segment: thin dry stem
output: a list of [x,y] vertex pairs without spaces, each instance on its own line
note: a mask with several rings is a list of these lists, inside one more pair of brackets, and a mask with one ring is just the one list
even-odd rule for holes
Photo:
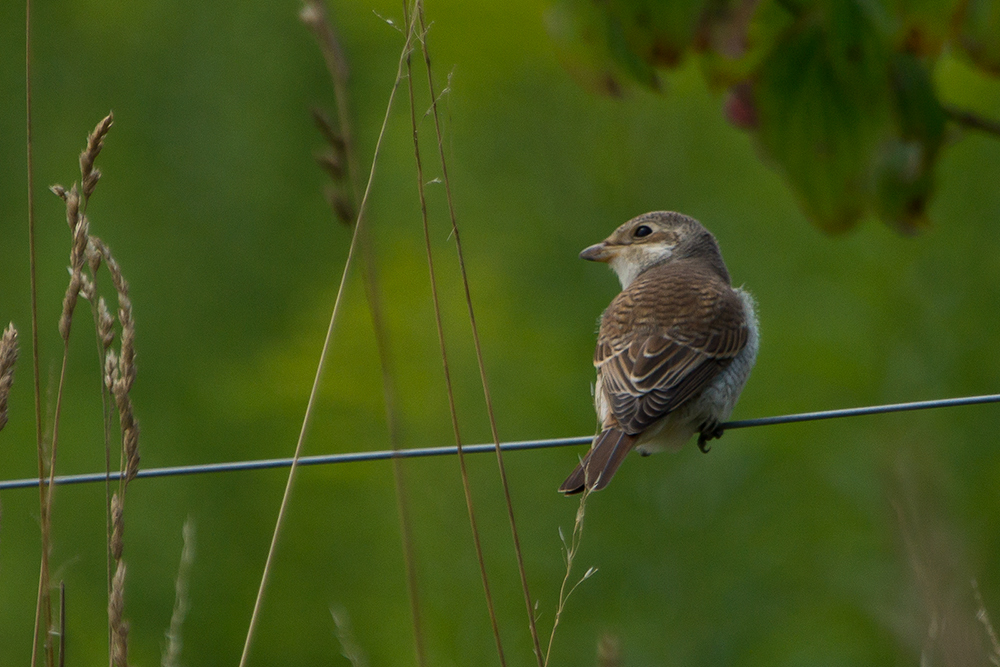
[[399,62],[395,81],[391,91],[382,125],[378,137],[366,188],[360,204],[351,241],[334,304],[310,393],[292,461],[264,567],[240,662],[241,667],[245,667],[249,654],[249,650],[259,617],[264,592],[268,581],[279,534],[282,527],[306,432],[310,424],[320,379],[322,375],[331,341],[335,323],[339,314],[347,276],[352,262],[373,181],[374,174],[395,96],[403,75],[403,62],[411,47],[411,38],[407,37]]
[[[330,177],[332,182],[328,197],[334,213],[343,224],[353,224],[358,196],[357,174],[358,163],[351,131],[347,85],[348,67],[335,30],[323,5],[315,0],[306,0],[300,14],[301,20],[313,31],[330,72],[337,103],[339,130],[322,110],[313,109],[313,118],[329,147],[315,159]],[[371,317],[382,377],[384,400],[390,443],[394,451],[400,448],[400,431],[395,406],[397,393],[393,376],[387,328],[384,319],[375,257],[368,228],[362,230],[359,240],[361,251],[363,283]],[[421,667],[426,664],[418,591],[416,582],[415,557],[402,460],[393,459],[393,472],[401,537],[417,664]]]
[[483,391],[497,458],[498,465],[514,547],[534,651],[539,667],[544,665],[526,574],[500,442],[475,316],[457,221],[444,150],[444,144],[427,41],[427,30],[421,0],[415,0],[415,12],[419,18],[420,28],[419,38],[424,59],[433,114],[439,155],[452,229],[463,285]]
[[998,137],[1000,137],[1000,122],[980,116],[970,111],[946,105],[944,108],[945,115],[951,120],[963,128],[975,130]]
[[18,356],[17,330],[11,322],[4,330],[0,340],[0,430],[3,429],[8,420],[8,400],[13,382],[15,364]]
[[169,628],[165,633],[166,641],[166,646],[163,652],[161,662],[161,667],[178,667],[183,644],[182,639],[182,628],[189,606],[189,599],[188,594],[190,571],[195,557],[195,523],[189,516],[182,527],[183,546],[175,584],[175,601]]
[[[419,197],[426,252],[439,345],[449,405],[450,416],[457,449],[461,477],[469,519],[489,616],[500,663],[506,665],[495,608],[485,564],[462,443],[446,348],[431,245],[421,156],[420,152],[413,81],[410,59],[407,55],[406,63],[412,127]],[[410,27],[410,35],[414,34],[416,20],[419,13],[419,0],[417,1],[412,20],[409,15],[409,10],[404,0],[404,13],[406,22]]]
[[568,599],[577,587],[597,572],[597,567],[590,567],[576,583],[569,587],[573,564],[582,540],[586,502],[591,492],[587,487],[581,495],[570,540],[567,542],[561,528],[559,530],[566,570],[560,587],[559,598],[553,625],[544,659],[544,665],[548,666],[556,632]]
[[[42,421],[37,289],[37,267],[35,233],[32,104],[31,49],[31,0],[25,0],[25,52],[26,150],[29,256],[33,378],[36,444],[38,468],[41,546],[39,583],[36,604],[30,667],[36,667],[37,653],[42,633],[47,637],[51,622],[51,604],[48,596],[49,546],[47,495],[45,484],[45,457]],[[52,666],[51,646],[46,639],[45,647],[48,666]]]
[[40,508],[43,537],[42,571],[40,575],[39,604],[43,606],[47,620],[46,654],[50,665],[54,663],[52,646],[50,637],[53,631],[51,616],[51,600],[49,589],[48,555],[51,530],[51,512],[58,447],[58,439],[62,401],[68,363],[69,339],[73,313],[80,293],[87,287],[82,271],[85,264],[89,236],[88,232],[89,224],[80,209],[80,199],[76,184],[68,191],[57,185],[50,188],[66,203],[66,218],[72,237],[70,256],[70,280],[63,302],[62,313],[59,322],[59,329],[63,342],[63,354],[55,406],[48,466],[48,485],[43,494],[43,500]]
[[64,667],[65,663],[66,635],[66,601],[65,582],[61,580],[59,590],[59,667]]

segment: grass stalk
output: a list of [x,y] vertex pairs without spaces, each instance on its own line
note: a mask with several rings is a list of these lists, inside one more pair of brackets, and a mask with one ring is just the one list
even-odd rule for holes
[[513,542],[535,656],[539,667],[543,667],[543,658],[531,600],[513,508],[488,381],[485,368],[461,241],[444,150],[444,144],[427,40],[427,31],[422,0],[415,0],[415,9],[420,25],[420,43],[425,65],[436,134],[438,151],[454,240],[459,262],[468,313],[472,331],[478,367],[491,429]]
[[375,171],[396,93],[403,76],[404,61],[411,48],[411,37],[407,36],[398,65],[396,78],[391,91],[376,145],[367,184],[358,210],[351,241],[324,341],[321,351],[302,422],[286,484],[264,566],[239,665],[244,667],[249,657],[249,651],[259,618],[263,597],[269,578],[278,539],[286,512],[306,433],[312,416],[319,385],[332,339],[334,327],[340,311],[347,276],[352,265],[365,211],[370,194]]
[[[108,269],[116,292],[118,305],[118,320],[121,330],[120,348],[117,354],[112,350],[107,351],[105,359],[105,383],[116,404],[122,441],[118,491],[111,496],[111,531],[110,551],[115,564],[109,600],[109,624],[111,631],[111,663],[119,667],[127,667],[127,640],[129,627],[123,616],[126,569],[123,557],[124,514],[127,488],[138,472],[140,459],[138,449],[139,427],[135,419],[130,393],[136,377],[135,356],[135,325],[127,283],[117,262],[106,245],[94,236],[90,239]],[[101,340],[108,340],[103,328]]]
[[1000,122],[989,118],[986,118],[968,110],[958,108],[950,105],[944,105],[943,110],[947,118],[961,127],[968,130],[976,130],[996,137],[1000,137]]
[[[506,665],[492,594],[490,589],[471,491],[470,483],[462,444],[452,383],[448,361],[439,300],[437,289],[426,202],[422,164],[419,143],[411,61],[408,55],[406,62],[413,138],[420,206],[437,332],[453,431],[456,444],[461,476],[467,509],[490,620],[500,663]],[[417,18],[420,14],[420,1],[416,0],[411,19],[409,7],[404,0],[404,15],[411,34],[413,34]],[[423,43],[423,35],[417,38]]]
[[[111,448],[112,412],[109,400],[110,388],[105,380],[105,365],[114,337],[114,319],[108,310],[104,298],[89,298],[95,330],[98,360],[100,369],[100,390],[102,409],[105,456],[106,572],[106,590],[110,609],[113,593],[113,560],[112,551],[113,529],[111,478]],[[84,184],[84,213],[89,203],[89,199],[101,175],[100,170],[94,168],[94,162],[103,146],[103,140],[113,122],[113,114],[109,114],[88,137],[87,146],[80,156],[81,177]],[[102,255],[93,247],[88,247],[88,259],[91,281],[91,292],[97,294],[98,271],[102,262]],[[113,658],[114,630],[109,620],[108,629],[108,659],[111,666]]]
[[66,639],[66,599],[65,582],[61,580],[59,590],[59,644],[58,661],[59,667],[64,667],[65,663]]
[[[37,266],[35,232],[33,149],[31,53],[31,0],[25,0],[25,62],[26,140],[29,260],[33,378],[37,459],[38,465],[41,542],[40,572],[35,614],[30,667],[36,666],[41,631],[48,634],[51,623],[51,604],[48,592],[49,582],[49,544],[47,496],[45,485],[45,457],[43,437],[41,405],[37,291]],[[51,666],[51,654],[46,640],[47,663]]]
[[[43,532],[49,526],[55,475],[61,407],[65,383],[72,319],[80,296],[92,303],[99,347],[103,355],[103,383],[115,401],[122,440],[118,490],[109,499],[108,571],[112,558],[115,564],[114,574],[110,577],[108,609],[109,644],[109,664],[127,667],[127,642],[128,626],[123,617],[126,569],[123,559],[124,514],[126,489],[138,472],[139,462],[138,444],[139,428],[134,416],[130,393],[136,377],[135,358],[135,325],[127,283],[118,264],[107,245],[89,233],[89,220],[86,213],[87,206],[101,176],[94,164],[103,147],[103,142],[113,123],[113,114],[101,120],[88,136],[86,147],[79,157],[81,175],[80,188],[74,183],[68,191],[57,184],[50,189],[66,203],[66,216],[73,238],[70,256],[70,282],[65,294],[59,328],[64,350],[53,423],[48,482],[43,520]],[[110,347],[114,337],[114,322],[103,299],[96,301],[96,274],[102,263],[106,266],[116,293],[118,322],[121,330],[120,347],[117,355]],[[102,412],[105,424],[107,484],[110,476],[109,413],[106,404]],[[88,265],[92,278],[83,271]]]
[[[315,0],[306,0],[299,17],[314,34],[331,77],[337,108],[337,129],[320,111],[314,112],[315,119],[329,146],[327,152],[316,158],[329,174],[333,182],[330,203],[336,218],[349,227],[355,222],[355,216],[347,214],[356,210],[360,195],[358,181],[359,165],[351,126],[348,90],[349,68],[334,27],[322,3]],[[401,441],[396,404],[397,392],[393,375],[388,332],[384,316],[375,255],[370,231],[366,225],[361,231],[358,243],[361,251],[362,279],[369,308],[380,367],[389,440],[393,451],[400,450]],[[398,459],[393,459],[393,473],[408,594],[417,664],[421,667],[426,664],[420,608],[415,569],[415,558],[403,463]],[[349,185],[350,202],[342,191],[345,179]]]
[[586,502],[591,492],[586,487],[581,495],[570,539],[567,541],[560,527],[559,532],[566,569],[560,588],[558,602],[553,624],[544,658],[544,667],[548,666],[557,629],[569,598],[577,587],[597,572],[597,568],[591,566],[575,584],[569,585],[574,561],[579,549],[582,540]]
[[[108,398],[108,389],[105,381],[103,368],[107,354],[114,339],[113,318],[108,310],[105,300],[102,296],[96,304],[91,303],[95,321],[95,329],[97,333],[98,359],[102,369],[101,373],[100,389],[102,402],[103,428],[105,452],[105,474],[104,483],[105,487],[106,535],[106,593],[110,602],[113,578],[111,544],[112,540],[111,487],[111,420],[112,416]],[[90,266],[96,292],[98,260],[92,258]],[[109,662],[111,661],[113,633],[109,622],[107,639]],[[96,253],[93,257],[99,257]]]

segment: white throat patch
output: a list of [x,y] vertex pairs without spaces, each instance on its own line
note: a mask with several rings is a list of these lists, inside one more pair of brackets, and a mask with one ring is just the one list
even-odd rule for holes
[[673,247],[665,245],[657,244],[655,245],[645,245],[631,246],[624,252],[615,256],[609,263],[619,278],[623,290],[628,288],[631,283],[646,269],[667,259],[672,255]]

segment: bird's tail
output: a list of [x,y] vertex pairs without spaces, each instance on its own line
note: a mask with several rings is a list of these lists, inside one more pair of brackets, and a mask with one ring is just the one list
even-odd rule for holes
[[562,484],[559,491],[567,495],[582,492],[585,487],[592,491],[600,490],[609,483],[620,465],[637,440],[637,436],[632,436],[614,428],[609,428],[596,436],[591,449],[583,460]]

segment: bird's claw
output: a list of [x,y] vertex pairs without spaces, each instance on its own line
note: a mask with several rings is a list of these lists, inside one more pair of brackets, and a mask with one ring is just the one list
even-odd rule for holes
[[707,443],[711,440],[721,438],[724,432],[724,430],[718,422],[707,422],[700,427],[699,432],[699,436],[697,444],[701,452],[708,453],[711,448]]

